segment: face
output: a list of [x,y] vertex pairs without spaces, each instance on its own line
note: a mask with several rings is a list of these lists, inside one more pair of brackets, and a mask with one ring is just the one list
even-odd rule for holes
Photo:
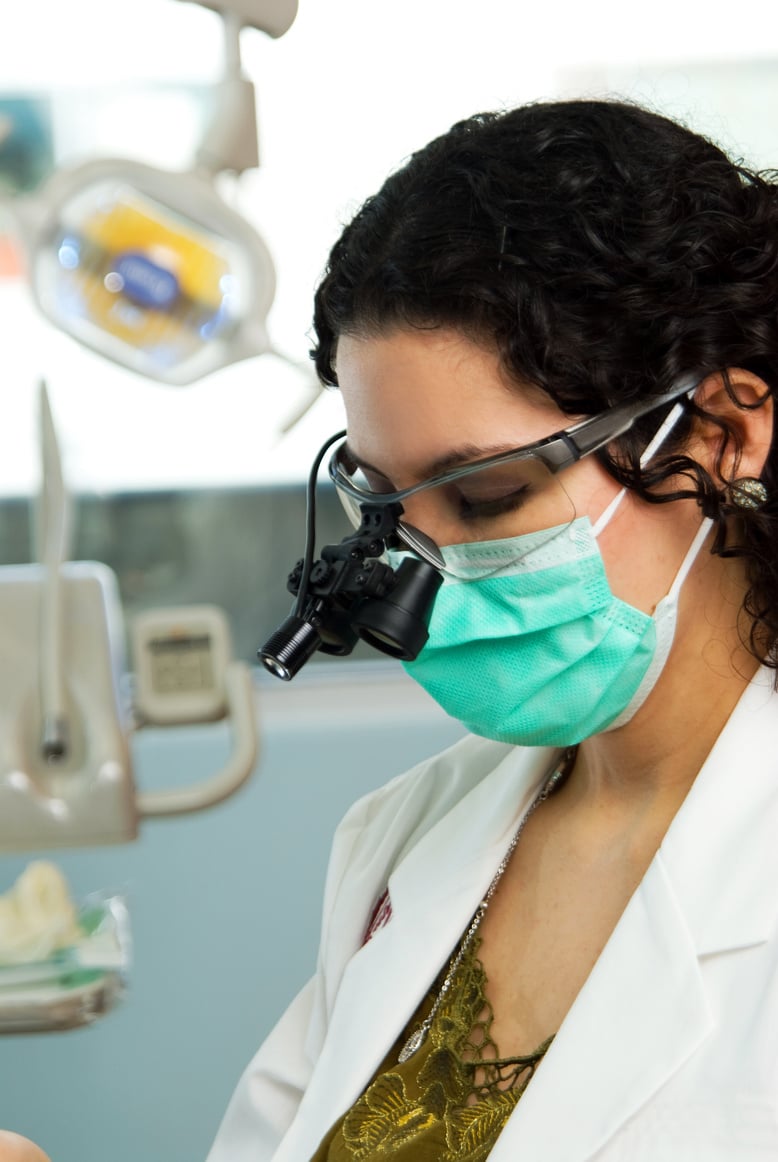
[[[340,337],[336,370],[347,413],[348,445],[355,458],[367,468],[372,487],[383,490],[408,488],[442,470],[539,440],[575,422],[538,389],[509,380],[494,352],[450,330],[398,330],[376,337]],[[648,613],[666,593],[699,524],[699,511],[692,502],[662,506],[647,505],[629,494],[599,539],[613,593]],[[511,496],[485,495],[477,474],[462,481],[456,490],[438,489],[418,493],[405,500],[403,519],[425,531],[441,546],[508,537],[524,532],[520,506],[512,506]],[[586,514],[594,523],[620,488],[591,455],[555,477],[543,517],[546,528]]]

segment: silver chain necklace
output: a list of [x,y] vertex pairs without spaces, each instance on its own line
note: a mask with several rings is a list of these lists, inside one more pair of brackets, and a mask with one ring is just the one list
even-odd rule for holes
[[539,792],[523,817],[475,913],[454,957],[451,961],[448,970],[429,1014],[407,1039],[400,1052],[398,1062],[403,1063],[413,1056],[424,1043],[444,998],[450,989],[457,970],[473,940],[528,821],[536,809],[560,787],[571,771],[577,748],[573,747],[565,751],[561,759],[544,782]]

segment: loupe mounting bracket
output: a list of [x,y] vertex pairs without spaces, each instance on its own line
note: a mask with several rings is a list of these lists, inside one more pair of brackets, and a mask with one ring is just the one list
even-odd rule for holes
[[[396,534],[397,522],[402,511],[402,504],[396,503],[388,505],[361,504],[362,520],[360,528],[336,545],[323,546],[320,558],[311,567],[306,586],[306,597],[313,603],[306,612],[315,618],[314,625],[322,620],[322,611],[315,608],[318,599],[329,598],[347,609],[355,599],[369,597],[382,597],[394,584],[394,569],[376,559],[389,547],[399,543]],[[304,573],[304,561],[300,558],[287,579],[287,589],[298,596]]]

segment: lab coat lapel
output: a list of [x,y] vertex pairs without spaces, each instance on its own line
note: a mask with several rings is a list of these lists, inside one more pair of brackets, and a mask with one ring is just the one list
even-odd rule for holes
[[492,1155],[493,1162],[509,1162],[518,1157],[542,1157],[544,1162],[582,1162],[595,1154],[627,1118],[639,1110],[706,1037],[712,1022],[693,942],[660,859],[652,865],[568,1015]]
[[490,1162],[511,1162],[518,1157],[542,1157],[544,1162],[582,1162],[595,1156],[627,1119],[636,1114],[707,1038],[714,1023],[700,958],[732,953],[768,940],[776,921],[775,884],[778,880],[778,699],[766,689],[764,673],[747,690],[697,778],[659,850],[490,1157]]
[[393,918],[349,961],[341,981],[321,1056],[298,1116],[277,1157],[277,1162],[310,1157],[331,1125],[357,1099],[406,1024],[453,949],[481,899],[520,819],[557,754],[546,749],[532,752],[513,751],[408,853],[388,882]]

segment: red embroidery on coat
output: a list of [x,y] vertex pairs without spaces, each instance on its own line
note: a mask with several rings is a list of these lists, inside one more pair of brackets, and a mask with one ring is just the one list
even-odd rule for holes
[[387,888],[379,898],[372,912],[363,940],[363,947],[372,938],[374,934],[388,923],[392,915],[392,905]]

